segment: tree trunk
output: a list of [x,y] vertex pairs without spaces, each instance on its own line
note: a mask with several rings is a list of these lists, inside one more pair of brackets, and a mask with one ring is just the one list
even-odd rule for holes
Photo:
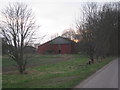
[[90,56],[91,63],[93,64],[94,63],[94,59],[93,56]]
[[18,65],[19,70],[20,74],[25,74],[27,61],[23,59],[23,54],[22,54],[19,60]]
[[94,59],[92,57],[91,59],[92,65],[94,63]]
[[25,72],[25,68],[22,64],[21,66],[20,64],[19,69],[20,74],[24,74]]

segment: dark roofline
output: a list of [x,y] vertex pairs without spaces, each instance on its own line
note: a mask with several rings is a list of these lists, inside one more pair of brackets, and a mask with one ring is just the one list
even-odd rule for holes
[[75,43],[75,42],[67,38],[60,36],[57,37],[44,43],[40,45],[39,46],[43,45],[52,41],[55,40],[55,39],[60,37],[67,40],[72,42]]
[[39,46],[43,45],[51,41],[51,40],[48,41],[40,45]]

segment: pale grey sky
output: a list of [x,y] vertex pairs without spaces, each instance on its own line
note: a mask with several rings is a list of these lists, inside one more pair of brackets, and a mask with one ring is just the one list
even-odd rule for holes
[[0,10],[6,6],[7,6],[9,2],[24,2],[29,5],[32,9],[36,19],[37,24],[41,26],[37,32],[36,35],[38,36],[43,35],[47,35],[42,41],[42,42],[46,42],[46,41],[50,40],[51,35],[56,34],[54,33],[58,33],[60,35],[63,31],[63,30],[71,28],[74,28],[75,27],[76,19],[81,17],[81,13],[80,10],[82,2],[109,2],[113,1],[111,2],[120,1],[118,0],[18,0],[20,1],[16,0],[0,0]]

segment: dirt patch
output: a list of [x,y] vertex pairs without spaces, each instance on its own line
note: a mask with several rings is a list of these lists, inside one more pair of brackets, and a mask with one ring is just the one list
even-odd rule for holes
[[[43,72],[42,72],[35,70],[30,70],[28,71],[27,69],[24,75],[26,74],[27,75],[33,75],[31,74],[41,75],[45,73]],[[4,72],[1,74],[10,75],[20,75],[19,71],[15,70],[16,71],[10,71]]]
[[17,71],[8,71],[6,72],[2,72],[2,74],[10,75],[14,75],[12,74],[16,75],[21,74]]

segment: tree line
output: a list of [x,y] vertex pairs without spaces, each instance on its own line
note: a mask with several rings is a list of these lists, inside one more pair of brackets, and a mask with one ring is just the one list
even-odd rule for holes
[[118,30],[119,32],[118,25],[118,18],[120,14],[120,9],[118,8],[120,5],[120,3],[116,2],[111,2],[113,3],[106,3],[103,5],[101,5],[101,6],[96,3],[89,3],[83,6],[83,16],[84,14],[83,20],[79,23],[77,23],[77,27],[79,30],[81,34],[80,35],[82,36],[82,40],[79,44],[80,50],[81,51],[88,55],[93,64],[95,58],[103,57],[104,58],[108,56],[118,56]]
[[118,34],[119,28],[118,30],[119,23],[120,7],[119,9],[120,3],[116,2],[111,2],[103,4],[96,3],[94,2],[90,2],[92,3],[87,3],[82,6],[82,10],[81,10],[83,14],[82,20],[80,19],[79,21],[79,18],[77,24],[76,22],[76,27],[77,31],[76,32],[72,29],[66,30],[62,33],[62,36],[71,39],[77,39],[81,42],[78,43],[78,47],[80,53],[81,52],[87,55],[88,57],[92,62],[93,64],[94,60],[94,59],[98,59],[99,57],[104,58],[108,56],[118,56]]

